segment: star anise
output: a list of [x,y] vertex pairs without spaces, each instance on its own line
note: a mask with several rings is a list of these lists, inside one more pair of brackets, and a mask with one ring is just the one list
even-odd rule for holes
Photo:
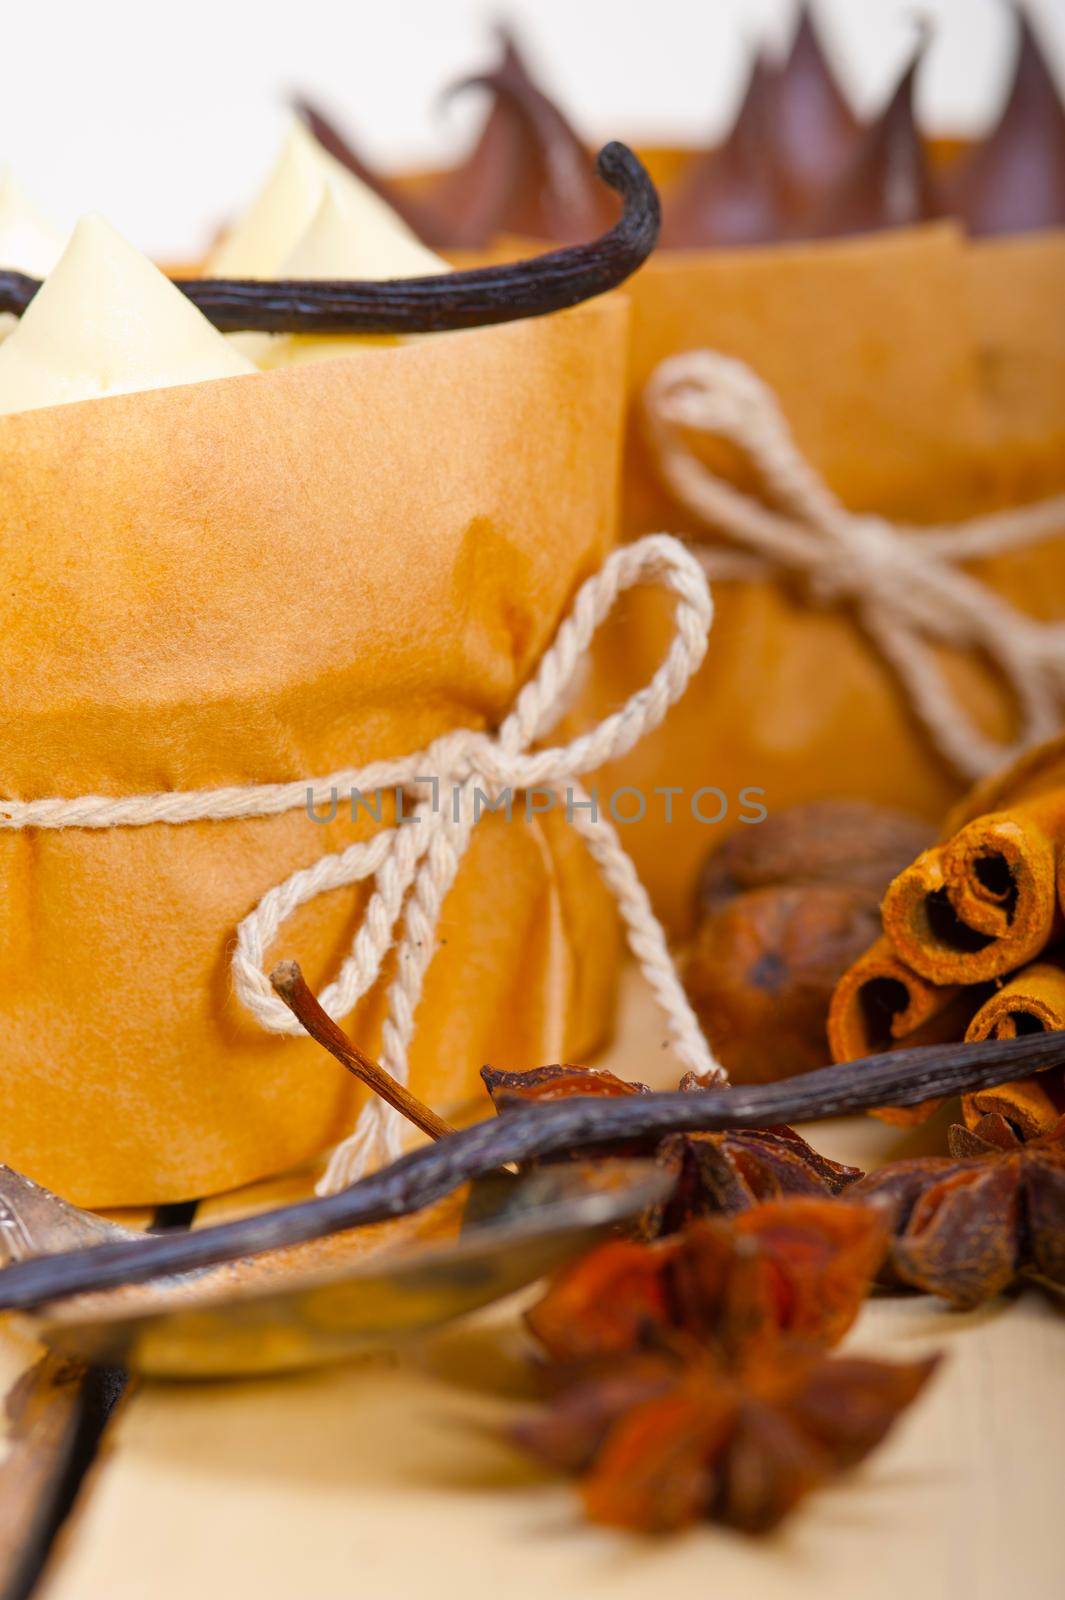
[[951,1156],[896,1162],[864,1178],[850,1189],[848,1198],[879,1206],[888,1220],[892,1236],[886,1265],[889,1281],[937,1294],[961,1307],[973,1307],[1028,1279],[1065,1293],[1065,1118],[1047,1135],[1020,1144],[1005,1119],[988,1116],[976,1132],[959,1126],[950,1130]]
[[549,1464],[580,1474],[585,1507],[592,1520],[649,1532],[666,1532],[705,1517],[754,1533],[771,1529],[806,1493],[866,1456],[923,1386],[935,1362],[894,1366],[870,1360],[827,1358],[822,1351],[841,1337],[861,1305],[885,1243],[881,1225],[867,1210],[845,1204],[800,1199],[758,1206],[730,1222],[696,1222],[682,1235],[649,1245],[622,1242],[605,1245],[565,1272],[529,1316],[530,1325],[554,1364],[548,1370],[560,1387],[555,1399],[516,1430],[519,1442]]
[[522,1427],[519,1440],[546,1463],[579,1473],[585,1510],[592,1521],[648,1533],[667,1533],[704,1518],[753,1534],[771,1531],[806,1494],[861,1461],[881,1442],[899,1415],[916,1397],[936,1365],[935,1359],[897,1365],[864,1358],[807,1357],[790,1353],[770,1363],[747,1366],[741,1374],[725,1373],[703,1358],[676,1365],[633,1361],[597,1380],[568,1391],[550,1411]]
[[[603,1153],[652,1155],[676,1177],[670,1198],[643,1218],[641,1233],[648,1239],[675,1232],[698,1217],[739,1212],[763,1201],[801,1195],[820,1197],[837,1195],[861,1176],[860,1170],[824,1158],[787,1125],[715,1133],[673,1134],[647,1145],[619,1147]],[[645,1084],[618,1079],[613,1073],[563,1064],[517,1074],[486,1069],[481,1073],[497,1110],[502,1113],[516,1106],[580,1095],[623,1096],[650,1092]],[[680,1088],[698,1093],[704,1086],[691,1072],[681,1080]]]
[[722,1360],[732,1364],[755,1346],[772,1346],[785,1338],[806,1348],[825,1348],[839,1341],[857,1315],[887,1246],[885,1219],[874,1209],[826,1200],[797,1197],[756,1206],[727,1221],[700,1220],[677,1235],[650,1243],[619,1239],[602,1245],[562,1272],[527,1317],[530,1328],[553,1362],[565,1365],[664,1346],[676,1335],[715,1350]]

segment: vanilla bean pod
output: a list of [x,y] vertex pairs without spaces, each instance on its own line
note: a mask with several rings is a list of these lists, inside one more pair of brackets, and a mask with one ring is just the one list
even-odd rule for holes
[[0,1272],[0,1310],[24,1309],[57,1299],[196,1269],[409,1214],[507,1163],[678,1131],[706,1131],[809,1121],[889,1104],[906,1105],[987,1087],[1065,1064],[1065,1032],[1016,1039],[904,1049],[836,1065],[776,1083],[701,1092],[678,1092],[611,1099],[578,1097],[505,1113],[417,1150],[337,1194],[245,1217],[195,1232],[153,1237],[42,1257],[13,1265]]
[[[613,141],[599,151],[597,173],[622,199],[625,208],[619,222],[598,238],[522,261],[421,278],[369,281],[185,279],[174,282],[219,330],[319,334],[370,333],[410,334],[452,330],[514,321],[565,309],[613,289],[630,277],[653,250],[659,232],[660,210],[655,186],[637,157],[624,145]],[[0,311],[23,313],[41,284],[36,279],[4,270],[0,274]]]

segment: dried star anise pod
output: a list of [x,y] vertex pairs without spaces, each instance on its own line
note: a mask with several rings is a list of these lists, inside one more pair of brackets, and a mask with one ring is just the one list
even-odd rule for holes
[[862,1179],[848,1192],[855,1200],[880,1206],[888,1218],[892,1236],[886,1266],[888,1281],[933,1293],[963,1308],[978,1305],[1022,1281],[1031,1280],[1065,1293],[1065,1118],[1049,1134],[1020,1144],[1004,1119],[987,1118],[979,1132],[955,1126],[950,1133],[951,1156],[896,1162]]
[[649,1086],[639,1082],[621,1079],[607,1070],[560,1063],[525,1071],[507,1071],[484,1067],[481,1075],[496,1110],[501,1112],[531,1103],[587,1095],[614,1097],[651,1093]]
[[842,1337],[863,1301],[885,1241],[877,1219],[861,1208],[821,1201],[794,1200],[755,1208],[728,1223],[698,1223],[678,1237],[649,1246],[622,1242],[603,1246],[563,1273],[529,1316],[530,1326],[555,1365],[549,1371],[561,1384],[554,1401],[515,1430],[520,1443],[549,1464],[581,1474],[585,1507],[593,1520],[648,1532],[667,1532],[701,1518],[711,1518],[752,1533],[770,1530],[809,1491],[867,1455],[922,1387],[935,1362],[894,1366],[865,1359],[827,1359],[820,1351]]
[[790,1353],[767,1364],[750,1366],[735,1376],[721,1371],[710,1361],[695,1358],[671,1368],[666,1361],[633,1361],[566,1392],[554,1406],[517,1429],[517,1440],[548,1464],[579,1473],[585,1510],[592,1521],[647,1533],[667,1533],[706,1518],[751,1534],[770,1532],[805,1495],[864,1459],[884,1438],[899,1415],[917,1396],[936,1366],[935,1358],[900,1365],[862,1358],[807,1357]]
[[693,1343],[730,1366],[749,1358],[753,1350],[771,1350],[784,1339],[805,1349],[821,1349],[838,1342],[855,1318],[885,1251],[887,1237],[884,1221],[875,1209],[819,1199],[793,1198],[760,1205],[729,1220],[694,1222],[685,1232],[650,1244],[621,1239],[599,1247],[560,1274],[528,1316],[529,1327],[555,1363],[564,1365]]
[[[836,1163],[818,1153],[790,1127],[780,1125],[715,1133],[673,1134],[640,1146],[610,1147],[609,1154],[652,1155],[676,1177],[670,1198],[643,1217],[641,1232],[648,1239],[675,1232],[698,1217],[743,1211],[761,1202],[790,1196],[833,1197],[862,1175],[859,1169]],[[613,1073],[562,1064],[522,1073],[483,1069],[482,1076],[497,1110],[502,1113],[516,1106],[580,1095],[623,1096],[650,1092],[646,1085],[618,1079]],[[682,1079],[680,1088],[698,1093],[703,1084],[691,1072]]]

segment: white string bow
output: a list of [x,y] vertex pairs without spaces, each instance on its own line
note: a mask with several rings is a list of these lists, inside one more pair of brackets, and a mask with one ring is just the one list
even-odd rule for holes
[[[420,795],[409,819],[302,868],[267,893],[239,925],[231,967],[236,994],[266,1030],[299,1035],[302,1027],[270,987],[266,959],[286,920],[300,906],[331,890],[373,879],[373,891],[349,954],[319,1000],[335,1021],[344,1018],[376,983],[389,950],[397,949],[382,1036],[381,1062],[401,1083],[407,1081],[409,1049],[424,978],[435,952],[438,920],[484,802],[531,789],[568,793],[567,819],[585,841],[621,911],[630,947],[662,1008],[677,1055],[685,1067],[714,1081],[725,1081],[693,1014],[645,890],[612,824],[601,814],[593,820],[579,777],[624,754],[658,723],[682,693],[704,657],[713,611],[708,583],[699,565],[679,540],[656,534],[615,551],[583,585],[534,674],[495,733],[457,728],[422,751],[308,781],[111,798],[99,796],[0,803],[0,828],[103,828],[259,817],[331,803],[339,794],[401,788],[413,796],[430,775],[437,780],[436,799]],[[562,745],[538,748],[558,719],[568,691],[596,632],[622,592],[642,582],[660,585],[674,597],[674,638],[652,680],[595,727]],[[399,1155],[402,1120],[393,1109],[375,1098],[363,1108],[353,1134],[335,1149],[319,1190],[331,1193],[355,1180],[373,1158]]]
[[[1059,731],[1065,683],[1065,624],[1043,623],[1023,614],[956,564],[1065,534],[1065,495],[951,525],[917,527],[847,510],[799,452],[772,391],[742,362],[708,350],[695,350],[664,360],[652,375],[644,395],[645,423],[655,461],[671,494],[707,526],[744,546],[743,552],[702,548],[698,552],[707,575],[720,580],[799,576],[815,605],[852,604],[862,627],[899,678],[916,713],[941,754],[967,780],[978,778]],[[1000,672],[1017,703],[1018,732],[1009,745],[986,738],[953,694],[930,647],[936,643],[980,651]],[[695,453],[684,434],[724,438],[746,453],[778,509],[772,509],[715,475]]]

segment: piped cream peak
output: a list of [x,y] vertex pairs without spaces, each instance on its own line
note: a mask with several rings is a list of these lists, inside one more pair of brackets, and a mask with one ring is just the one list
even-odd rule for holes
[[[277,276],[284,278],[327,279],[380,279],[439,274],[450,270],[448,264],[422,244],[393,213],[365,210],[332,184],[327,184],[319,205],[307,229]],[[396,343],[396,336],[321,336],[239,334],[232,337],[238,348],[264,369],[346,356],[368,343]]]
[[169,387],[255,372],[255,367],[218,333],[185,296],[99,216],[81,219],[60,259],[22,317],[19,326],[0,347],[0,413],[12,413],[134,391]]
[[[300,122],[293,118],[284,146],[269,178],[249,208],[209,257],[206,271],[213,276],[275,278],[287,271],[289,260],[312,223],[327,192],[332,192],[355,226],[370,239],[404,239],[412,250],[422,249],[413,233],[383,200],[326,152]],[[366,276],[387,276],[383,272]]]
[[62,251],[65,240],[63,233],[52,225],[31,201],[9,167],[0,168],[0,266],[39,277],[45,276],[52,270]]
[[418,240],[395,213],[353,205],[344,193],[328,185],[305,233],[284,263],[280,276],[287,278],[327,279],[340,278],[373,280],[438,274],[450,270],[446,262]]

